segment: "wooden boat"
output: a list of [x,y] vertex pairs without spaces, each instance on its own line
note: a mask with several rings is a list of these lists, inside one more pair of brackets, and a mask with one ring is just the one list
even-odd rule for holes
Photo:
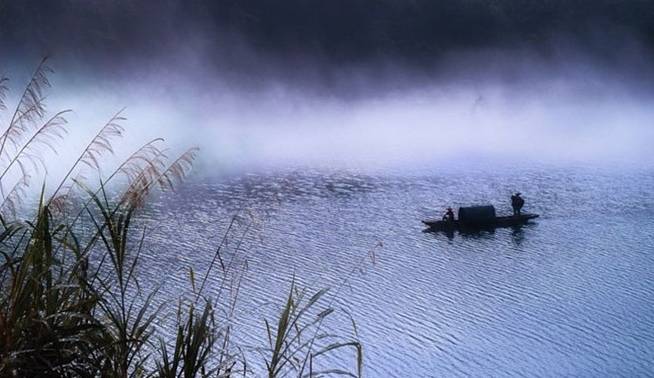
[[437,231],[474,230],[490,229],[504,227],[509,227],[522,225],[527,223],[531,220],[540,216],[538,214],[528,213],[522,213],[521,215],[501,216],[496,216],[494,206],[474,206],[472,207],[463,207],[459,209],[458,219],[450,221],[440,220],[423,220],[422,222],[432,230]]

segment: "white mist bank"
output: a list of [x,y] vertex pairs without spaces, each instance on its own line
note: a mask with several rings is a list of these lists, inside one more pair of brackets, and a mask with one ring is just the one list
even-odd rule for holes
[[[291,166],[368,169],[373,170],[434,165],[470,159],[565,164],[621,164],[649,167],[654,161],[650,153],[654,132],[651,122],[654,116],[650,98],[618,81],[597,75],[553,76],[514,83],[489,82],[481,83],[421,84],[414,89],[405,88],[348,99],[311,92],[281,84],[270,84],[251,90],[234,87],[218,78],[168,71],[137,75],[122,79],[110,79],[66,72],[54,75],[48,102],[51,111],[67,108],[75,110],[69,117],[71,134],[57,159],[59,163],[48,172],[51,177],[57,177],[84,147],[86,141],[119,109],[126,107],[125,137],[116,144],[116,162],[152,138],[163,137],[172,148],[171,156],[194,144],[202,149],[197,166],[209,174],[245,169],[285,168]],[[15,79],[11,86],[21,83]]]
[[488,157],[554,162],[617,162],[639,164],[651,163],[650,145],[654,132],[651,123],[654,113],[647,100],[609,91],[584,95],[569,88],[543,85],[540,89],[522,90],[515,88],[490,87],[473,89],[456,87],[391,94],[381,97],[348,102],[336,99],[303,97],[301,93],[280,89],[244,96],[225,93],[223,88],[212,91],[190,93],[192,89],[153,90],[146,86],[118,94],[77,89],[58,96],[58,103],[77,110],[72,123],[96,128],[117,109],[125,105],[128,131],[125,140],[132,148],[150,138],[162,136],[175,146],[198,145],[208,166],[229,167],[291,165],[345,166],[358,168],[423,164],[457,158]]

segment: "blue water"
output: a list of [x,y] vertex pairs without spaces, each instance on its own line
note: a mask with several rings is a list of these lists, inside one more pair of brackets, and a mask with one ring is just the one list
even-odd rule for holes
[[[154,282],[163,282],[162,292],[174,298],[187,283],[189,265],[201,276],[214,255],[214,250],[234,213],[245,219],[233,229],[245,233],[245,242],[237,249],[235,233],[222,257],[240,267],[247,260],[234,317],[234,331],[245,346],[265,345],[263,317],[275,317],[293,275],[301,285],[315,289],[332,286],[338,293],[332,306],[349,311],[356,320],[358,336],[364,345],[366,377],[499,376],[654,376],[654,170],[592,167],[554,167],[500,168],[478,165],[371,174],[348,171],[320,171],[302,170],[193,179],[177,193],[164,195],[149,211],[152,248],[148,251],[146,275]],[[467,235],[423,232],[422,219],[441,215],[446,206],[493,203],[500,213],[510,213],[509,196],[513,191],[521,191],[526,200],[525,210],[541,214],[535,223],[521,228]],[[326,327],[352,336],[350,320],[340,311]],[[224,301],[227,296],[217,272],[208,279],[208,292]],[[260,357],[252,351],[252,365],[264,365]],[[374,264],[367,256],[372,248],[375,252]],[[173,239],[166,237],[172,233],[183,236]]]

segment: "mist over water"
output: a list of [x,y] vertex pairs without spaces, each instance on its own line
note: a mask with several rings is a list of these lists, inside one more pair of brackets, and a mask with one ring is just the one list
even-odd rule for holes
[[71,108],[72,137],[80,140],[80,145],[114,113],[125,106],[127,134],[119,147],[123,154],[152,138],[162,136],[176,148],[197,144],[203,150],[199,165],[211,174],[223,171],[294,166],[338,168],[379,169],[446,164],[451,161],[489,159],[538,163],[648,165],[652,163],[648,142],[654,134],[650,92],[615,74],[604,74],[594,67],[580,64],[544,75],[531,69],[530,62],[510,63],[514,78],[503,70],[491,70],[488,78],[478,72],[446,79],[408,73],[401,84],[393,85],[404,72],[397,68],[398,75],[383,75],[376,79],[364,73],[336,78],[332,88],[309,82],[302,85],[265,81],[256,86],[237,86],[201,66],[180,67],[141,72],[137,66],[125,74],[126,78],[115,78],[85,71],[76,73],[54,60],[58,73],[53,77],[49,109]]
[[152,7],[142,4],[53,4],[46,6],[30,1],[8,4],[1,11],[0,47],[4,53],[0,68],[13,79],[14,96],[42,55],[51,54],[56,73],[50,99],[51,109],[72,108],[76,112],[71,121],[82,135],[99,126],[120,108],[127,107],[128,147],[161,135],[177,146],[200,145],[207,171],[295,166],[349,167],[369,169],[423,165],[466,159],[548,162],[559,164],[652,164],[647,144],[653,135],[651,102],[654,94],[653,45],[648,27],[651,7],[641,2],[628,2],[617,8],[608,0],[590,4],[558,1],[496,4],[474,1],[449,4],[385,1],[373,9],[364,4],[312,4],[293,1],[275,6],[263,2],[199,1],[188,4],[172,1]]

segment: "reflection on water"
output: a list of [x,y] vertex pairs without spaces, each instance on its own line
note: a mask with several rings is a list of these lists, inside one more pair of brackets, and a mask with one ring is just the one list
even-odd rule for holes
[[[247,207],[261,219],[242,247],[249,269],[241,291],[238,329],[242,339],[255,344],[263,335],[261,318],[272,313],[271,298],[281,298],[293,273],[306,285],[335,287],[370,248],[383,241],[376,266],[353,278],[351,288],[342,292],[336,304],[354,314],[365,348],[367,376],[562,375],[585,376],[626,375],[650,375],[654,370],[654,222],[654,172],[615,172],[598,169],[524,169],[505,171],[471,170],[381,176],[312,172],[249,175],[190,183],[179,193],[156,203],[148,215],[155,220],[147,273],[155,284],[165,278],[162,289],[175,294],[188,277],[184,267],[191,266],[201,272],[213,256],[214,248],[233,214]],[[499,214],[510,213],[509,194],[520,189],[527,202],[524,210],[542,214],[532,225],[468,234],[424,233],[421,219],[439,216],[446,207],[488,203],[496,205]],[[169,239],[171,232],[182,237]]]
[[524,239],[524,234],[523,227],[529,227],[529,225],[525,225],[527,226],[516,226],[512,227],[511,235],[516,246],[520,246]]
[[[459,235],[463,238],[484,238],[485,236],[494,234],[497,228],[487,228],[479,230],[470,229],[466,230],[455,230],[451,229],[439,230],[434,230],[428,227],[423,229],[423,233],[434,234],[441,234],[446,236],[451,241],[454,239],[455,235]],[[518,247],[524,239],[524,228],[528,229],[534,226],[537,221],[530,221],[526,224],[522,225],[515,225],[508,228],[511,232],[511,236],[514,242]]]

